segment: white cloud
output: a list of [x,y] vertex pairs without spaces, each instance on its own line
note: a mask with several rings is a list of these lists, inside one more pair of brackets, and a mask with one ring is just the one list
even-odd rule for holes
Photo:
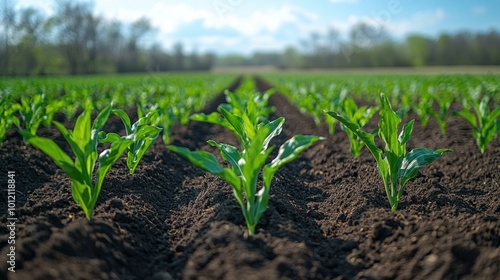
[[372,26],[385,28],[391,35],[399,37],[404,35],[410,32],[426,30],[435,26],[445,18],[445,12],[439,8],[438,9],[414,13],[409,19],[397,20],[392,16],[383,20],[372,16],[365,16],[361,17],[353,15],[348,17],[347,21],[337,21],[331,22],[331,25],[344,34],[347,34],[356,23],[363,22]]
[[445,18],[446,15],[443,9],[437,8],[438,9],[427,11],[421,12],[413,14],[409,20],[405,20],[395,21],[388,25],[388,29],[393,34],[401,36],[406,34],[410,32],[419,31],[424,31],[434,27]]
[[212,14],[206,10],[193,8],[193,7],[183,3],[182,4],[170,5],[160,2],[156,4],[150,9],[146,16],[150,19],[152,24],[160,29],[162,33],[170,34],[176,31],[183,25],[191,23],[200,20],[205,21],[211,18]]
[[479,6],[472,8],[472,13],[475,15],[482,15],[486,13],[486,11],[485,7]]
[[116,12],[112,12],[107,16],[127,22],[131,22],[143,16],[149,18],[154,26],[160,29],[160,32],[169,34],[175,32],[182,26],[198,21],[206,28],[218,30],[223,29],[231,29],[242,35],[249,36],[257,35],[263,33],[274,33],[281,27],[286,24],[292,24],[302,28],[306,25],[315,21],[319,21],[319,17],[315,14],[300,7],[293,5],[286,5],[276,9],[266,9],[256,10],[248,14],[244,9],[239,9],[229,10],[222,13],[218,10],[209,8],[201,9],[182,3],[171,5],[159,2],[146,12],[135,10],[120,10]]
[[248,38],[244,36],[231,37],[223,36],[202,36],[188,43],[198,47],[203,47],[203,50],[232,50],[238,52],[238,53],[249,54],[255,50],[276,51],[282,50],[287,44],[287,42],[277,42],[273,35],[261,35],[257,36],[253,36],[252,38]]
[[[201,50],[218,50],[231,49],[245,52],[255,49],[276,50],[286,45],[294,44],[299,40],[299,36],[308,36],[309,32],[321,30],[324,25],[318,15],[303,8],[295,5],[284,5],[276,9],[271,8],[254,10],[250,12],[243,7],[234,6],[232,10],[227,10],[223,13],[211,6],[194,6],[183,3],[169,5],[159,2],[146,12],[141,12],[137,10],[123,10],[105,16],[117,18],[121,21],[131,22],[143,16],[147,17],[154,27],[158,28],[158,39],[168,46],[174,42],[181,41],[188,47],[195,45]],[[182,27],[194,23],[200,24],[203,28],[188,36],[176,38],[178,32],[183,30]],[[294,37],[287,40],[276,40],[277,36]],[[278,31],[285,26],[287,26],[284,33]],[[218,35],[204,35],[207,31]]]
[[431,30],[435,29],[435,26],[445,18],[446,14],[442,9],[438,8],[438,9],[415,13],[407,19],[398,19],[393,15],[390,17],[386,17],[382,19],[374,16],[360,16],[352,15],[348,16],[347,20],[341,20],[332,21],[328,24],[338,30],[343,39],[347,39],[353,26],[361,22],[377,28],[384,28],[387,32],[389,36],[393,36],[395,38],[401,38],[410,33],[415,32],[424,32],[427,30]]

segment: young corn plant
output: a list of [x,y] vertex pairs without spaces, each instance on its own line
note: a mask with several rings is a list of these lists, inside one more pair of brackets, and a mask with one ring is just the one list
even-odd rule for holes
[[414,123],[414,119],[403,126],[402,130],[398,135],[398,126],[402,120],[397,113],[393,111],[388,99],[385,95],[381,94],[380,99],[381,103],[380,116],[381,117],[378,125],[378,135],[385,144],[385,149],[383,150],[377,147],[375,143],[374,135],[366,132],[362,131],[359,125],[334,112],[327,112],[330,116],[338,120],[361,139],[370,151],[376,160],[379,173],[382,178],[386,192],[392,211],[396,211],[405,186],[408,181],[416,176],[420,168],[435,161],[445,152],[449,152],[452,150],[446,149],[431,150],[424,148],[416,148],[407,153],[406,145],[410,138]]
[[[421,91],[420,94],[420,98],[418,102],[415,102],[412,108],[416,113],[419,117],[421,125],[425,128],[428,124],[429,119],[432,114],[431,112],[433,111],[432,106],[434,102],[434,100],[431,96],[427,91]],[[417,94],[419,93],[414,93]]]
[[442,92],[436,94],[432,97],[437,104],[439,108],[437,112],[433,110],[428,111],[437,121],[443,135],[447,134],[446,133],[446,121],[450,107],[453,102],[453,96],[447,92]]
[[[36,135],[39,127],[49,114],[53,115],[56,112],[46,112],[46,98],[44,94],[36,94],[31,97],[23,96],[20,99],[20,103],[14,104],[14,107],[16,107],[21,117],[24,128],[18,127],[20,131],[27,131],[33,135]],[[26,143],[27,138],[24,138]]]
[[[125,139],[119,139],[111,144],[109,149],[107,149],[98,155],[97,147],[99,141],[98,136],[107,120],[111,112],[111,106],[108,106],[101,112],[94,121],[91,128],[91,110],[87,108],[77,119],[73,131],[69,131],[59,122],[53,121],[53,123],[60,131],[71,148],[75,157],[74,161],[53,141],[47,138],[39,137],[26,130],[20,131],[28,143],[39,149],[52,159],[56,165],[60,167],[67,175],[71,180],[71,187],[72,195],[75,201],[83,210],[87,219],[92,219],[94,211],[104,180],[105,176],[115,162],[120,158],[123,153],[133,142],[133,140]],[[97,161],[99,163],[97,169],[95,168]],[[97,178],[93,182],[93,176]]]
[[[240,149],[231,145],[216,142],[210,139],[207,143],[219,149],[222,158],[228,162],[230,167],[223,168],[212,153],[201,151],[191,151],[186,148],[174,146],[166,146],[172,151],[186,158],[194,165],[221,178],[231,185],[233,189],[233,194],[241,208],[248,230],[249,235],[253,235],[257,225],[268,204],[271,182],[277,170],[285,164],[297,158],[300,153],[322,138],[316,136],[300,135],[293,136],[280,147],[278,154],[272,161],[266,164],[266,161],[273,149],[268,145],[272,139],[281,133],[284,118],[279,118],[273,121],[251,122],[246,110],[240,116],[227,110],[223,106],[219,106],[220,115],[219,124],[231,130],[237,137],[240,143]],[[258,179],[262,172],[263,187],[258,188]],[[211,120],[215,122],[215,115],[211,113]]]
[[[261,94],[252,94],[254,89],[246,91],[240,91],[240,95],[227,91],[225,93],[227,103],[221,104],[219,110],[223,109],[233,115],[238,115],[247,127],[256,127],[258,123],[266,121],[270,113],[275,109],[267,105],[270,97],[273,93],[271,90]],[[217,112],[213,112],[208,115],[201,113],[191,115],[191,120],[221,125],[234,133],[239,138],[242,134],[235,130],[235,129],[223,115]],[[249,139],[238,139],[242,143]],[[246,98],[241,96],[246,94]],[[251,133],[248,137],[252,137]]]
[[467,99],[469,106],[465,106],[460,112],[455,112],[452,114],[465,120],[473,128],[473,135],[476,141],[476,143],[482,153],[484,153],[488,145],[500,132],[500,107],[490,111],[489,102],[491,98],[491,94],[487,94],[479,101],[478,99],[471,97],[467,97]]
[[138,101],[137,111],[138,117],[141,118],[151,113],[156,112],[149,117],[150,123],[152,126],[156,126],[161,128],[163,132],[162,138],[165,145],[169,145],[171,138],[171,132],[174,124],[177,120],[176,114],[173,106],[169,102],[171,101],[165,98],[161,98],[156,104],[152,105],[142,101]]
[[127,149],[127,166],[131,175],[134,173],[141,159],[158,137],[163,128],[150,125],[152,119],[156,117],[157,113],[156,111],[150,112],[145,116],[140,118],[132,125],[129,117],[123,110],[116,109],[111,112],[120,117],[124,124],[127,136],[121,137],[115,133],[110,133],[106,134],[102,131],[100,135],[102,139],[101,142],[106,143],[113,143],[120,140],[121,138],[128,139],[133,141]]
[[6,97],[2,97],[0,100],[0,146],[3,143],[5,135],[12,127],[12,125],[15,125],[19,127],[20,123],[18,118],[15,115],[15,114],[19,108],[14,105],[13,107],[9,101],[11,101]]
[[[355,101],[351,98],[347,98],[342,102],[341,109],[342,114],[349,122],[356,124],[362,129],[371,119],[376,112],[378,108],[374,107],[368,107],[366,106],[358,107]],[[359,157],[362,149],[364,145],[363,141],[352,131],[341,124],[341,128],[346,132],[350,141],[350,150],[351,154],[355,157]]]
[[[335,87],[331,86],[326,90],[326,96],[323,100],[321,108],[328,108],[327,111],[338,111],[341,107],[344,99],[345,99],[348,92],[347,88],[343,88],[339,93]],[[330,136],[335,133],[335,128],[337,121],[333,118],[324,118],[325,122],[328,127]],[[322,111],[322,112],[324,116],[324,111]]]

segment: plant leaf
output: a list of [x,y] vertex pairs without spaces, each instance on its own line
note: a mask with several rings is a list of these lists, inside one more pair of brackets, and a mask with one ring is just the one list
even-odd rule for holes
[[222,107],[219,107],[221,113],[224,117],[231,125],[232,126],[235,133],[241,140],[245,140],[246,138],[245,130],[244,126],[243,121],[239,116],[233,114]]
[[92,219],[93,213],[93,209],[90,208],[92,197],[91,191],[92,187],[88,185],[87,184],[72,180],[71,189],[72,196],[76,203],[80,206],[84,213],[87,219]]
[[290,139],[285,142],[279,149],[278,154],[275,159],[264,167],[263,175],[264,185],[269,187],[272,179],[275,173],[280,167],[289,162],[295,159],[299,156],[301,152],[309,147],[314,143],[320,140],[323,140],[324,138],[316,136],[306,135],[295,135]]
[[30,134],[25,131],[21,131],[21,134],[26,138],[28,143],[39,149],[52,159],[56,165],[60,167],[67,175],[72,181],[77,181],[83,184],[84,180],[81,172],[75,167],[73,162],[71,158],[53,141],[49,139],[40,137],[34,136]]
[[129,137],[133,135],[134,141],[129,147],[129,155],[127,159],[127,164],[130,170],[130,174],[133,174],[140,161],[144,155],[149,149],[151,145],[155,142],[159,135],[162,129],[154,126],[148,126],[144,125],[139,127],[137,132],[135,134],[129,135]]
[[184,157],[190,161],[195,166],[211,173],[223,179],[230,184],[239,191],[241,188],[241,183],[239,179],[231,169],[221,167],[214,155],[208,152],[202,151],[191,151],[187,148],[179,147],[171,145],[167,146],[167,148],[172,151]]
[[112,112],[114,114],[120,118],[124,124],[126,131],[126,133],[127,135],[132,134],[131,122],[129,117],[127,114],[127,113],[120,109],[113,109]]
[[96,188],[100,189],[103,181],[106,174],[114,163],[121,157],[123,153],[133,142],[132,140],[121,138],[121,139],[112,143],[110,148],[102,152],[99,156],[99,167],[97,171],[97,181]]
[[283,124],[284,124],[285,120],[283,117],[279,118],[264,125],[264,126],[268,128],[268,133],[263,143],[262,151],[268,150],[267,149],[271,140],[275,137],[281,133]]
[[411,121],[405,124],[398,138],[398,142],[399,141],[401,145],[403,145],[407,143],[411,137],[412,131],[414,124],[414,120],[411,120]]
[[465,109],[459,112],[454,112],[453,115],[456,116],[457,116],[463,119],[475,130],[479,129],[478,128],[477,119],[476,120],[476,115],[467,109]]
[[107,107],[100,112],[96,118],[93,123],[92,128],[98,130],[96,131],[101,131],[103,128],[108,119],[110,114],[111,114],[112,109],[111,105],[108,105]]
[[107,133],[107,134],[101,131],[100,136],[103,138],[99,141],[102,143],[112,143],[116,141],[120,140],[121,137],[118,134],[114,133]]
[[[84,152],[80,147],[73,139],[72,133],[65,128],[62,124],[56,121],[53,121],[53,123],[59,130],[63,136],[70,146],[76,158],[75,165],[78,169],[79,164],[76,163],[79,162],[84,163],[85,161],[85,157]],[[85,174],[89,174],[86,172],[85,170]]]
[[220,113],[216,112],[213,112],[208,115],[200,113],[191,115],[190,119],[196,121],[214,124],[220,125],[225,128],[230,130],[231,131],[236,134],[236,132],[232,125],[224,118],[222,117]]
[[445,149],[432,150],[424,148],[418,148],[409,152],[403,159],[400,170],[398,172],[398,177],[401,178],[401,187],[403,187],[408,181],[416,176],[420,168],[435,161],[445,152],[450,152],[453,150]]
[[397,156],[404,156],[405,152],[399,141],[397,132],[399,123],[401,122],[401,118],[393,111],[388,99],[384,94],[380,94],[380,99],[382,106],[380,111],[379,132],[378,130],[379,136],[386,144],[385,150],[393,153]]
[[327,112],[327,114],[336,119],[340,121],[345,127],[349,129],[359,137],[367,147],[370,151],[376,160],[379,165],[383,161],[383,157],[382,150],[378,148],[375,144],[374,135],[366,132],[362,131],[358,125],[349,121],[335,112]]
[[239,162],[242,158],[242,157],[241,153],[237,150],[237,148],[231,145],[227,144],[218,143],[212,140],[208,140],[207,142],[211,145],[216,147],[220,150],[221,154],[222,157],[230,163],[237,176],[241,176],[242,174],[241,166],[240,166]]

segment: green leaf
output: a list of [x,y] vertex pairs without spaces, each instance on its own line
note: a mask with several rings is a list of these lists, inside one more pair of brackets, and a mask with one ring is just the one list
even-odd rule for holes
[[416,176],[420,168],[435,161],[445,152],[450,152],[453,150],[445,149],[432,150],[424,148],[417,148],[408,153],[403,159],[400,170],[398,172],[398,177],[401,178],[401,186],[403,187],[408,181]]
[[152,140],[155,140],[158,136],[162,130],[163,129],[158,127],[146,125],[145,126],[141,126],[137,131],[136,134],[138,139],[143,139],[148,138]]
[[73,134],[69,131],[59,122],[53,121],[53,123],[59,130],[63,136],[70,146],[76,158],[74,165],[82,174],[87,185],[91,185],[91,171],[87,167],[86,162],[87,158],[86,151],[81,149],[79,144],[74,141]]
[[490,96],[489,95],[485,95],[479,104],[479,110],[478,114],[481,116],[488,116],[490,110],[488,105],[490,98]]
[[206,141],[211,145],[217,147],[220,151],[221,152],[221,156],[230,163],[237,176],[241,176],[242,172],[240,164],[240,160],[242,159],[242,155],[241,154],[237,149],[237,148],[231,145],[225,144],[220,144],[212,140],[208,140],[210,141]]
[[244,141],[245,141],[246,137],[245,130],[242,118],[238,116],[233,114],[225,109],[221,107],[219,107],[221,113],[225,118],[231,125],[233,128],[233,130],[238,137],[240,139]]
[[285,142],[279,149],[277,157],[271,162],[264,167],[263,175],[264,185],[266,186],[270,186],[271,181],[274,176],[275,172],[282,166],[287,163],[295,159],[299,156],[301,152],[309,147],[314,143],[320,140],[323,140],[324,138],[316,136],[306,135],[295,135],[290,139]]
[[134,141],[127,139],[121,139],[112,143],[110,148],[102,152],[99,156],[99,167],[97,171],[97,187],[100,188],[106,174],[114,163],[121,157],[123,153]]
[[[96,186],[90,189],[90,199],[88,199],[79,192],[82,199],[85,203],[85,207],[82,207],[83,210],[87,209],[89,214],[86,213],[88,219],[91,219],[101,191],[102,186],[105,176],[112,166],[122,155],[125,150],[133,141],[125,139],[121,139],[113,143],[112,143],[110,148],[102,152],[99,156],[99,167],[97,170],[97,181]],[[85,194],[86,192],[82,193]]]
[[102,130],[110,115],[112,110],[111,105],[109,105],[99,113],[95,120],[94,120],[92,128],[96,130],[96,131],[100,131]]
[[500,107],[499,107],[495,109],[487,116],[487,121],[490,122],[495,122],[499,120],[500,116]]
[[204,170],[220,177],[237,189],[241,189],[241,183],[239,179],[232,170],[226,168],[222,168],[215,157],[215,156],[210,153],[203,151],[191,151],[186,148],[170,145],[166,147],[171,151],[176,153],[184,157],[190,161],[195,166]]
[[127,159],[127,165],[129,168],[131,174],[133,174],[141,159],[158,137],[162,129],[157,127],[144,125],[144,126],[139,127],[137,132],[128,136],[134,138],[134,143],[130,145],[129,150],[129,155]]
[[345,127],[349,129],[359,137],[367,147],[370,151],[376,160],[379,165],[383,158],[382,150],[378,148],[375,144],[374,135],[366,132],[362,131],[358,125],[349,121],[340,115],[334,112],[327,112],[327,114],[336,119],[340,121]]
[[453,115],[457,116],[465,120],[473,129],[477,130],[478,128],[477,120],[475,115],[470,111],[467,109],[465,109],[459,112],[454,112]]
[[77,119],[72,134],[72,139],[85,154],[86,151],[86,147],[87,145],[90,141],[91,136],[90,115],[90,111],[84,111]]
[[91,207],[92,195],[92,187],[84,183],[81,183],[76,181],[72,181],[71,188],[71,190],[72,196],[74,200],[82,209],[85,215],[88,220],[92,219],[93,215],[93,208]]
[[214,124],[220,125],[225,128],[230,130],[231,131],[236,134],[236,133],[233,127],[226,119],[222,117],[222,115],[217,112],[213,112],[208,115],[200,113],[191,115],[190,119],[196,121]]
[[379,132],[379,136],[386,144],[385,150],[393,152],[396,156],[403,156],[405,151],[398,140],[398,135],[397,131],[399,123],[401,122],[401,118],[393,111],[388,99],[383,93],[380,96],[382,107],[380,111]]
[[414,124],[414,120],[411,120],[411,121],[405,124],[398,138],[398,142],[399,141],[401,145],[403,145],[407,143],[411,137],[412,131]]
[[22,130],[21,134],[26,138],[28,143],[39,149],[53,160],[55,164],[61,168],[67,175],[71,180],[76,181],[82,183],[84,182],[84,178],[79,170],[75,167],[73,162],[71,158],[53,141],[49,139],[45,138],[39,137],[34,136]]
[[264,126],[268,128],[268,132],[262,146],[262,151],[268,150],[267,149],[269,144],[272,139],[277,136],[281,133],[283,124],[284,124],[285,120],[283,117],[279,118],[264,125]]
[[243,114],[242,117],[243,125],[246,137],[249,139],[253,139],[255,137],[256,131],[256,124],[257,120],[255,119],[251,120],[247,114]]
[[112,143],[117,141],[121,139],[121,138],[118,134],[114,133],[109,133],[107,134],[102,131],[99,133],[99,137],[103,139],[100,140],[101,143]]
[[253,139],[251,139],[249,146],[245,147],[245,151],[243,152],[244,160],[242,167],[242,172],[244,180],[245,192],[248,200],[253,204],[256,191],[257,181],[262,167],[265,163],[272,150],[272,148],[265,150],[262,149],[264,141],[265,141],[269,133],[270,127],[261,126],[257,133],[256,137]]
[[112,112],[114,114],[117,116],[119,116],[124,124],[126,131],[127,135],[132,134],[131,122],[129,117],[127,114],[127,113],[120,109],[113,109]]

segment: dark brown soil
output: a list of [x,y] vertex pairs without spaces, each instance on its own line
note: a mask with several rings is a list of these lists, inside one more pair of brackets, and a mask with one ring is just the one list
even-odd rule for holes
[[[443,137],[433,119],[427,128],[421,128],[418,120],[409,147],[450,148],[454,150],[421,171],[416,178],[408,183],[398,211],[391,212],[374,160],[366,149],[357,160],[349,154],[349,141],[342,130],[329,137],[325,126],[315,127],[312,119],[302,114],[280,94],[274,94],[270,104],[276,107],[275,116],[285,116],[286,123],[282,134],[274,144],[279,145],[294,134],[313,134],[327,137],[280,170],[273,181],[269,208],[260,221],[255,236],[248,238],[243,217],[229,185],[220,179],[197,169],[185,160],[167,150],[159,140],[146,155],[133,176],[129,175],[124,160],[120,160],[108,174],[92,221],[87,221],[71,196],[69,179],[41,152],[24,144],[17,132],[10,132],[0,150],[2,186],[6,186],[8,169],[16,171],[16,273],[8,272],[5,259],[9,249],[7,227],[2,225],[0,231],[0,279],[335,279],[500,279],[500,138],[494,139],[485,154],[480,154],[471,135],[471,129],[460,119],[450,118],[447,134]],[[215,152],[207,143],[208,139],[235,144],[234,137],[219,127],[200,123],[173,129],[173,144]],[[63,144],[63,139],[55,129],[41,129],[40,134]],[[1,195],[1,223],[6,221],[7,196]],[[224,98],[220,97],[204,111],[211,112]],[[118,119],[111,119],[110,127],[122,127]],[[264,90],[270,86],[258,79],[259,90]]]

